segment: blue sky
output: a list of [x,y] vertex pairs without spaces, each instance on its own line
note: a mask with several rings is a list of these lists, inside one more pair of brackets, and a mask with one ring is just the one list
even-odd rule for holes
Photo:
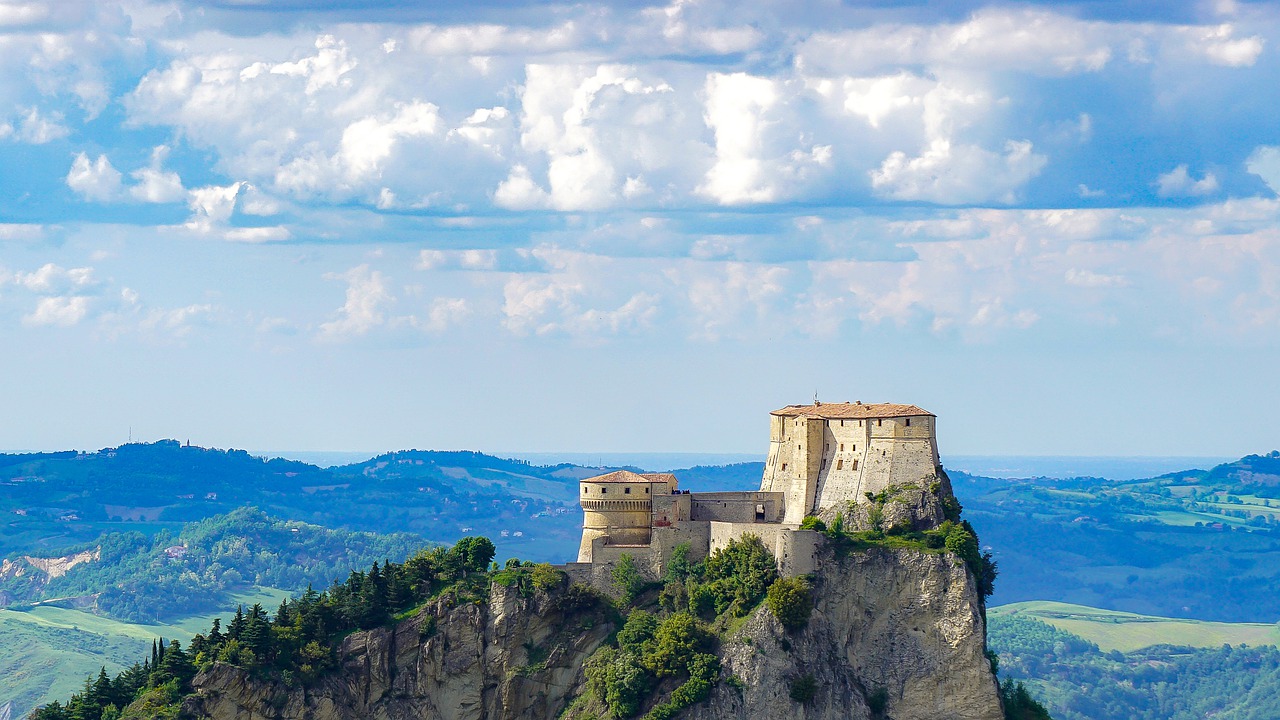
[[0,449],[93,448],[171,436],[210,446],[314,450],[469,448],[497,451],[764,452],[768,410],[812,399],[912,402],[938,413],[943,454],[1233,455],[1279,447],[1280,253],[1280,6],[1269,2],[979,3],[696,2],[579,4],[370,2],[0,0]]

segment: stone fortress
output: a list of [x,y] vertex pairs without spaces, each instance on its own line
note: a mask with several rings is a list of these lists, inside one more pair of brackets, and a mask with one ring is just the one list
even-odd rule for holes
[[793,405],[771,412],[769,450],[759,491],[692,493],[680,490],[674,474],[619,471],[581,480],[579,494],[585,517],[578,561],[565,568],[599,576],[627,553],[642,570],[660,578],[675,546],[687,543],[689,561],[697,561],[745,534],[756,535],[773,551],[784,576],[814,573],[820,533],[799,528],[806,515],[831,520],[838,513],[845,515],[853,528],[868,525],[869,496],[892,491],[896,510],[885,512],[882,521],[926,527],[941,521],[940,489],[950,496],[950,485],[940,466],[935,434],[936,416],[914,405],[815,402],[811,405]]

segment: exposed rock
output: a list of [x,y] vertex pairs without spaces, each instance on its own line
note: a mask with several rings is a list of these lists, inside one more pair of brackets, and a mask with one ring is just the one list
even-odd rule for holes
[[[720,646],[723,678],[708,700],[686,710],[682,717],[701,720],[796,717],[817,720],[856,718],[998,720],[1003,717],[994,678],[984,654],[984,625],[972,578],[961,562],[949,555],[910,550],[873,549],[839,558],[827,547],[820,558],[824,572],[813,579],[816,607],[805,629],[788,633],[762,605]],[[344,640],[339,651],[342,668],[305,688],[254,679],[236,668],[217,664],[195,678],[196,695],[186,701],[189,714],[220,720],[484,719],[555,718],[584,689],[583,663],[615,628],[599,605],[575,601],[574,589],[522,598],[514,589],[493,585],[490,601],[453,606],[443,598],[395,627],[355,633]],[[793,680],[812,674],[816,693],[805,705],[790,698]],[[431,617],[437,618],[434,632],[423,632]]]

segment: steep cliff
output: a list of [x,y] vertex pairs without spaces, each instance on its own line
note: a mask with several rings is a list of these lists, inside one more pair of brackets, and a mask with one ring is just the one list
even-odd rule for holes
[[[984,653],[984,625],[972,576],[954,555],[907,549],[874,548],[846,554],[823,548],[820,573],[812,579],[814,610],[805,628],[788,632],[762,604],[722,633],[717,649],[722,673],[709,698],[686,709],[680,717],[711,720],[764,717],[937,719],[998,720],[1003,717],[995,681]],[[616,630],[619,616],[602,599],[567,585],[549,592],[525,593],[494,583],[488,600],[456,604],[447,597],[435,601],[394,627],[354,633],[341,642],[340,668],[305,687],[252,678],[239,668],[216,664],[196,677],[185,710],[193,716],[224,720],[333,720],[422,718],[459,719],[556,718],[586,689],[584,663]],[[797,681],[812,682],[809,699],[792,699]]]

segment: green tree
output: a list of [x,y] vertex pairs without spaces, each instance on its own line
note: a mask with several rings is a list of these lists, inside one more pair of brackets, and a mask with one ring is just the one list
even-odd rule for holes
[[611,571],[614,586],[622,593],[624,604],[630,604],[634,599],[636,595],[644,587],[644,580],[637,567],[633,557],[625,552],[614,565]]
[[804,627],[807,623],[813,608],[812,595],[808,584],[803,578],[779,578],[769,587],[766,597],[766,605],[783,626],[790,630],[796,630]]

